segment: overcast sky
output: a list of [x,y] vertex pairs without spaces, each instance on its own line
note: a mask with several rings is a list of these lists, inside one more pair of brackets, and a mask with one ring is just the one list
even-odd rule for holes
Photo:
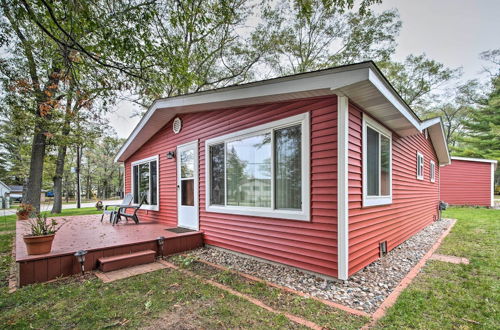
[[[482,67],[485,63],[479,59],[479,53],[486,50],[500,48],[500,0],[383,0],[383,4],[374,6],[375,11],[393,8],[398,8],[403,25],[398,40],[398,45],[395,56],[395,60],[402,60],[409,54],[417,54],[426,53],[427,56],[453,68],[462,67],[465,80],[481,77]],[[126,102],[120,102],[109,115],[110,122],[120,137],[127,138],[139,120],[138,116],[131,118],[135,106]]]

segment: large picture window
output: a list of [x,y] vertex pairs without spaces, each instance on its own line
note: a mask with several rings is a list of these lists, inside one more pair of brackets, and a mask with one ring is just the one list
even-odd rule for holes
[[308,114],[303,114],[209,140],[206,143],[208,157],[207,162],[207,211],[301,220],[309,220],[309,121]]
[[363,121],[363,206],[369,206],[382,205],[392,203],[392,136],[391,132],[381,125],[368,117],[364,116]]
[[158,210],[158,157],[154,156],[149,158],[133,162],[132,165],[132,180],[133,204],[140,204],[141,200],[141,196],[145,198],[142,208],[153,210]]

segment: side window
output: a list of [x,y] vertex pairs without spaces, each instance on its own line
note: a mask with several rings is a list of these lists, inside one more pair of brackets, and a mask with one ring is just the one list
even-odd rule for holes
[[419,152],[417,152],[417,160],[416,164],[417,168],[416,167],[417,179],[419,180],[423,180],[424,178],[424,155]]
[[392,142],[392,137],[391,132],[381,125],[367,117],[364,116],[363,136],[363,206],[369,206],[389,204],[392,202],[392,191],[391,187],[392,181],[392,152],[391,148]]
[[435,163],[432,159],[430,162],[430,180],[431,182],[435,182]]

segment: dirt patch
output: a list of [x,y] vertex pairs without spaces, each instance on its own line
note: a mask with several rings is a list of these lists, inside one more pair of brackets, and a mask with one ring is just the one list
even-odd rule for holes
[[213,301],[209,300],[204,300],[191,303],[177,304],[170,310],[162,313],[159,317],[155,319],[148,326],[141,328],[146,330],[169,329],[181,330],[207,328],[204,318],[199,316],[200,311],[206,310],[213,305]]

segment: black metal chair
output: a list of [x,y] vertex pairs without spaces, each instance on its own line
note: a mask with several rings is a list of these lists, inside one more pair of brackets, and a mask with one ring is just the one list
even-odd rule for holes
[[131,204],[133,200],[133,194],[129,193],[127,194],[126,194],[123,200],[120,204],[114,204],[106,205],[104,208],[103,213],[101,219],[101,223],[103,220],[105,215],[109,214],[109,220],[112,224],[117,213],[119,207],[122,207],[127,206]]
[[[116,214],[114,218],[113,225],[117,224],[121,219],[122,216],[126,218],[127,222],[129,218],[132,219],[137,225],[140,222],[138,217],[137,214],[138,211],[146,200],[147,197],[146,194],[143,194],[139,205],[131,205],[120,207],[118,209]],[[127,209],[133,209],[133,213],[127,213]]]

